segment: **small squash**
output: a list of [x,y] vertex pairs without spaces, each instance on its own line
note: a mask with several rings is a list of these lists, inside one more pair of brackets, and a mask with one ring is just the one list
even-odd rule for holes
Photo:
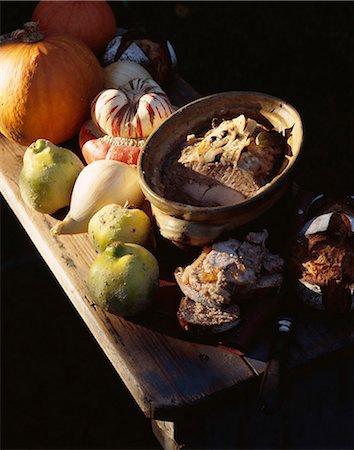
[[84,158],[87,164],[89,164],[95,160],[108,159],[119,161],[131,165],[137,165],[138,158],[145,141],[146,140],[135,138],[123,138],[110,136],[101,132],[92,120],[86,120],[81,129],[79,135],[79,144]]
[[83,42],[98,56],[104,51],[108,43],[114,38],[116,31],[116,20],[111,7],[106,1],[53,1],[41,0],[37,5],[32,15],[32,21],[39,21],[40,31],[47,34],[57,32],[69,34],[79,39]]
[[71,36],[67,35],[60,35],[45,37],[40,34],[36,23],[30,22],[24,25],[24,30],[18,30],[0,44],[0,132],[10,139],[22,145],[28,145],[40,138],[46,139],[55,144],[59,144],[73,137],[78,133],[83,122],[89,116],[92,99],[103,89],[103,71],[97,58],[87,46]]
[[111,136],[130,138],[146,138],[168,117],[172,114],[174,110],[166,94],[158,84],[153,79],[134,79],[118,89],[107,89],[102,91],[94,100],[91,106],[91,117],[101,131]]

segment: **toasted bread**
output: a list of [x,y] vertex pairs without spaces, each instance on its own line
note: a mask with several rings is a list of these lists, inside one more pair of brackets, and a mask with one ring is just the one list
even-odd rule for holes
[[204,335],[209,334],[216,334],[228,331],[236,326],[240,320],[240,310],[237,304],[233,304],[224,308],[208,307],[187,297],[183,297],[181,301],[177,314],[178,321],[184,330]]

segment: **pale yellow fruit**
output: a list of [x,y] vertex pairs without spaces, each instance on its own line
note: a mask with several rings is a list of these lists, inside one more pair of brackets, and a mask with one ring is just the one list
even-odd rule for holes
[[39,139],[27,148],[24,155],[22,168],[19,179],[19,184],[21,195],[26,204],[35,210],[42,213],[52,214],[60,209],[69,205],[74,184],[79,174],[84,166],[80,159],[71,151],[65,148],[59,147],[47,140],[43,139]]
[[133,243],[143,245],[148,241],[151,229],[151,223],[149,218],[145,212],[139,209],[133,209],[125,208],[117,204],[109,204],[100,209],[90,220],[88,226],[88,231],[90,239],[96,250],[100,253],[104,251],[107,246],[116,241],[120,241],[126,243]]
[[106,248],[106,250],[96,258],[90,268],[88,278],[88,287],[95,302],[103,309],[111,313],[121,316],[133,316],[142,312],[148,308],[152,303],[158,288],[159,276],[159,270],[158,263],[154,255],[142,246],[135,244],[126,244],[119,242],[115,242]]

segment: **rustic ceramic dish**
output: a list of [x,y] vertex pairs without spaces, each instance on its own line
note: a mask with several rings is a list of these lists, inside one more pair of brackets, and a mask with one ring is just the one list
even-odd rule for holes
[[[152,211],[162,236],[176,243],[187,245],[203,246],[218,238],[222,232],[232,230],[257,218],[275,204],[282,196],[291,180],[293,172],[301,152],[303,137],[303,128],[300,115],[291,105],[277,98],[265,94],[252,92],[227,92],[211,95],[194,101],[180,108],[163,123],[148,139],[138,161],[138,171],[141,188],[151,204]],[[197,133],[209,126],[213,118],[221,118],[228,119],[236,117],[241,114],[253,119],[264,125],[282,129],[292,128],[288,143],[292,152],[286,159],[278,175],[269,183],[261,189],[257,195],[240,203],[232,205],[212,207],[193,206],[164,199],[160,170],[168,154],[179,149],[189,133]]]

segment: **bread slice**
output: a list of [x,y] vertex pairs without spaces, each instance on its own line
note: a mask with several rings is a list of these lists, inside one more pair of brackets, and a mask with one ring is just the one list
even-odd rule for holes
[[189,284],[184,282],[182,277],[183,273],[183,268],[179,267],[175,271],[174,275],[178,285],[185,296],[196,302],[200,303],[206,307],[213,308],[219,306],[215,302],[202,292],[192,288]]
[[[233,297],[232,302],[236,301],[241,304],[249,299],[261,299],[266,297],[272,293],[279,290],[283,280],[282,274],[278,273],[274,273],[270,274],[262,274],[254,285],[243,290],[241,287]],[[182,276],[184,270],[180,267],[175,270],[174,275],[178,285],[184,295],[188,297],[192,300],[201,304],[208,308],[226,308],[230,303],[218,304],[204,293],[193,289],[188,283],[184,283]]]
[[216,334],[228,331],[236,326],[240,320],[240,310],[237,304],[233,304],[224,308],[208,307],[187,297],[183,297],[181,301],[177,314],[178,321],[184,330],[204,335],[209,334]]
[[244,242],[233,239],[215,243],[210,247],[204,249],[198,258],[191,264],[184,268],[178,267],[175,271],[175,278],[183,294],[193,300],[202,304],[207,307],[224,307],[234,302],[238,303],[251,297],[262,297],[281,286],[283,278],[282,272],[285,261],[278,255],[272,255],[264,245],[268,235],[267,231],[257,233],[249,233]]
[[265,242],[268,236],[267,230],[260,232],[252,232],[247,235],[244,242],[233,239],[214,243],[211,247],[205,247],[199,257],[188,266],[176,268],[174,275],[178,285],[185,297],[182,300],[178,312],[178,320],[185,330],[197,332],[203,334],[212,334],[226,331],[237,325],[240,316],[239,305],[249,300],[263,298],[282,285],[284,260],[278,255],[272,255],[265,246]]

